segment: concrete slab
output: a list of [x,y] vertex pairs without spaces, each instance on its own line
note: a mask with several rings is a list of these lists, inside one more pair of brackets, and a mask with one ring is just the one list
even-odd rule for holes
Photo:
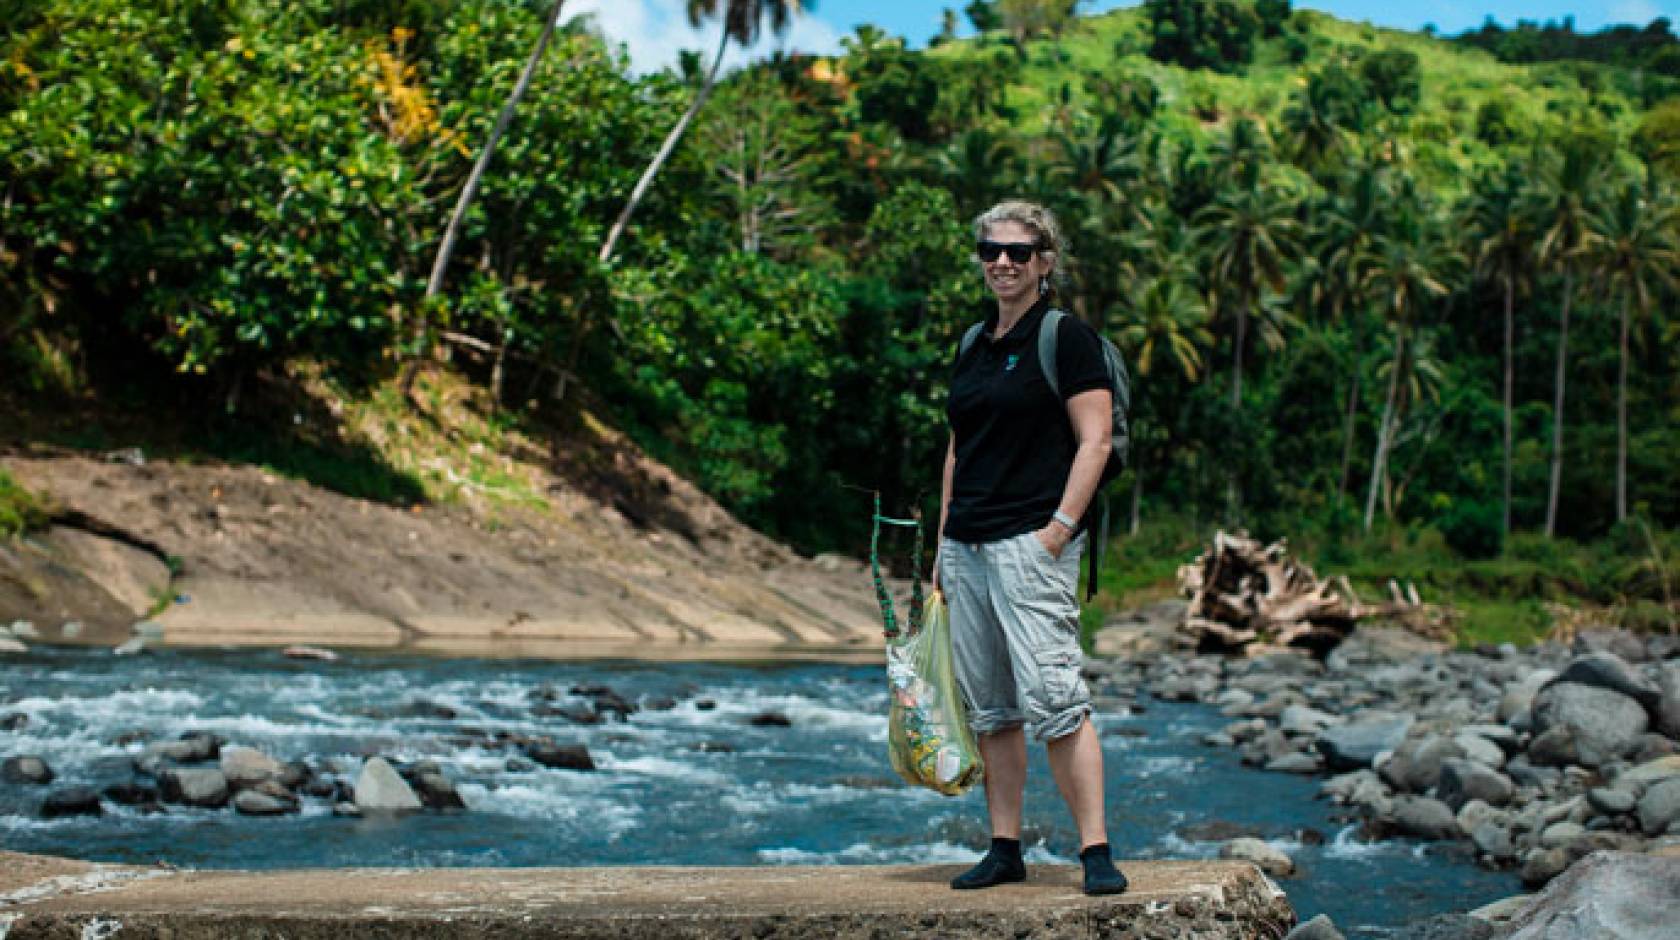
[[1122,863],[1134,887],[1119,898],[1086,898],[1079,891],[1077,867],[1037,866],[1029,883],[976,892],[953,892],[947,885],[957,866],[505,869],[370,869],[261,872],[183,871],[88,865],[0,853],[0,936],[8,940],[118,936],[122,940],[224,938],[494,938],[505,940],[542,937],[675,938],[724,937],[783,938],[993,937],[1006,938],[1282,938],[1296,919],[1283,894],[1255,868],[1247,863],[1207,861]]

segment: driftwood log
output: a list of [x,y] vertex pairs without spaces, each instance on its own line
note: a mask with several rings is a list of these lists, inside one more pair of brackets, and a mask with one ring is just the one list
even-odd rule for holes
[[1451,609],[1422,604],[1414,586],[1389,581],[1390,602],[1379,604],[1363,604],[1344,576],[1333,581],[1319,578],[1310,567],[1290,558],[1285,538],[1266,546],[1242,533],[1230,534],[1219,531],[1211,549],[1177,571],[1181,590],[1190,601],[1178,633],[1181,644],[1205,652],[1240,652],[1251,656],[1286,648],[1303,648],[1322,655],[1351,633],[1360,620],[1373,617],[1394,620],[1419,633],[1445,640],[1451,636]]

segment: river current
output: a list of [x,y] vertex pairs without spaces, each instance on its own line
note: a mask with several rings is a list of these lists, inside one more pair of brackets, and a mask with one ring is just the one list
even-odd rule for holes
[[[301,815],[270,819],[171,806],[165,814],[146,814],[107,802],[104,817],[38,818],[43,788],[0,783],[0,844],[9,849],[106,861],[208,868],[388,866],[723,865],[952,863],[972,861],[987,841],[981,793],[950,799],[898,784],[886,762],[886,679],[880,666],[587,663],[438,659],[354,653],[335,663],[293,662],[272,651],[166,651],[121,659],[104,651],[45,648],[0,662],[0,715],[26,714],[24,729],[0,733],[0,756],[31,753],[47,759],[62,784],[102,787],[134,779],[130,764],[146,739],[163,740],[196,729],[352,780],[365,755],[381,754],[398,761],[435,760],[456,783],[469,811],[389,819],[336,817],[326,802],[306,799]],[[1366,844],[1317,792],[1316,780],[1244,768],[1231,750],[1204,747],[1199,739],[1228,721],[1207,706],[1152,702],[1136,712],[1101,713],[1111,840],[1121,859],[1213,857],[1220,843],[1196,840],[1195,825],[1218,821],[1252,828],[1296,859],[1300,872],[1280,882],[1302,919],[1326,912],[1349,936],[1376,936],[1433,914],[1469,908],[1521,891],[1515,876],[1481,870],[1457,847],[1400,841]],[[1051,781],[1041,746],[1034,746],[1027,803],[1029,862],[1073,862],[1078,841]],[[486,743],[483,733],[498,730],[588,745],[598,770],[509,769],[510,751]],[[586,705],[568,690],[603,683],[634,703],[675,705],[640,709],[626,721],[587,725],[533,713],[538,689],[559,693],[549,706]],[[786,717],[787,725],[753,723],[767,712]]]

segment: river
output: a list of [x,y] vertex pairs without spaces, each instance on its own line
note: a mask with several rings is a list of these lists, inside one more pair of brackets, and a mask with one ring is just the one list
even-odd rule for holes
[[[296,662],[271,651],[165,651],[118,659],[105,650],[40,649],[0,661],[0,715],[26,714],[24,729],[0,733],[0,755],[41,755],[59,775],[53,786],[128,782],[141,743],[199,729],[352,779],[365,755],[436,760],[457,783],[469,811],[388,819],[337,817],[325,801],[306,800],[300,816],[261,818],[173,806],[163,815],[107,804],[104,817],[38,818],[44,788],[0,783],[0,841],[7,849],[107,861],[209,868],[388,866],[742,865],[965,862],[986,842],[982,795],[948,798],[898,785],[884,757],[886,698],[883,669],[869,666],[588,663],[450,659],[352,653],[336,663]],[[1300,873],[1280,882],[1303,920],[1325,912],[1350,936],[1376,936],[1437,913],[1470,908],[1522,890],[1514,875],[1480,870],[1457,845],[1359,841],[1331,803],[1315,800],[1316,780],[1244,768],[1231,750],[1204,747],[1199,738],[1227,722],[1210,706],[1147,702],[1141,713],[1101,714],[1111,837],[1119,859],[1214,857],[1219,843],[1186,839],[1186,826],[1216,821],[1251,827],[1295,858]],[[1034,747],[1028,798],[1028,862],[1072,862],[1077,838],[1053,788],[1041,747]],[[535,690],[556,689],[562,707],[579,684],[605,684],[635,703],[671,699],[675,707],[639,709],[628,721],[588,725],[532,714]],[[562,743],[586,743],[599,768],[596,772],[508,768],[509,752],[487,743],[481,731],[550,735]],[[751,723],[766,712],[787,717],[786,727]]]

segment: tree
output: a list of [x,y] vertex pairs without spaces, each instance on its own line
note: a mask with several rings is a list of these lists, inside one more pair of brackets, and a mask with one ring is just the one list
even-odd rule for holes
[[1188,68],[1209,68],[1231,71],[1251,61],[1255,38],[1260,30],[1260,20],[1250,4],[1236,0],[1146,0],[1144,6],[1153,39],[1149,55],[1160,61],[1176,63]]
[[1387,48],[1368,53],[1360,62],[1360,72],[1376,99],[1389,111],[1397,114],[1410,112],[1419,101],[1421,90],[1421,70],[1418,55],[1410,50]]
[[1393,443],[1402,388],[1408,372],[1408,355],[1416,355],[1407,343],[1427,301],[1448,294],[1443,280],[1449,261],[1440,243],[1421,218],[1423,207],[1406,206],[1402,195],[1402,213],[1393,232],[1380,235],[1370,260],[1368,285],[1393,333],[1393,353],[1388,369],[1388,388],[1374,456],[1364,518],[1364,530],[1370,532],[1378,494],[1385,477]]
[[1495,281],[1503,295],[1503,384],[1502,539],[1509,536],[1511,529],[1513,427],[1514,335],[1514,303],[1516,295],[1527,290],[1533,271],[1536,234],[1527,204],[1526,172],[1514,161],[1497,170],[1486,172],[1478,181],[1465,208],[1465,227],[1475,276]]
[[1603,159],[1599,140],[1583,135],[1565,142],[1560,153],[1543,152],[1537,192],[1539,221],[1544,230],[1537,251],[1541,265],[1562,275],[1563,282],[1555,368],[1550,473],[1544,534],[1549,538],[1555,534],[1562,468],[1564,415],[1570,310],[1574,299],[1580,247],[1588,229]]
[[418,315],[416,347],[403,372],[400,387],[405,398],[409,396],[422,358],[428,345],[431,310],[442,290],[449,263],[463,220],[477,193],[497,146],[513,117],[518,105],[528,88],[558,23],[566,0],[556,0],[545,19],[537,41],[520,76],[502,109],[467,179],[448,222],[433,265]]
[[1614,199],[1601,206],[1590,216],[1583,246],[1583,264],[1609,297],[1619,300],[1617,427],[1616,520],[1623,523],[1627,517],[1627,396],[1630,312],[1643,320],[1651,311],[1655,286],[1675,287],[1675,271],[1680,265],[1680,251],[1675,242],[1675,227],[1680,218],[1680,210],[1664,194],[1648,199],[1638,184],[1630,181],[1620,187]]
[[759,37],[763,18],[769,17],[772,30],[778,34],[784,32],[793,16],[815,6],[815,0],[687,0],[687,13],[691,23],[697,27],[706,19],[722,14],[723,26],[716,52],[688,108],[673,127],[635,186],[598,252],[598,259],[603,265],[610,261],[631,218],[651,187],[653,181],[711,93],[727,46],[732,39],[744,47],[751,44]]
[[999,12],[997,0],[972,0],[964,7],[964,13],[978,33],[983,34],[1002,28],[1003,22]]

